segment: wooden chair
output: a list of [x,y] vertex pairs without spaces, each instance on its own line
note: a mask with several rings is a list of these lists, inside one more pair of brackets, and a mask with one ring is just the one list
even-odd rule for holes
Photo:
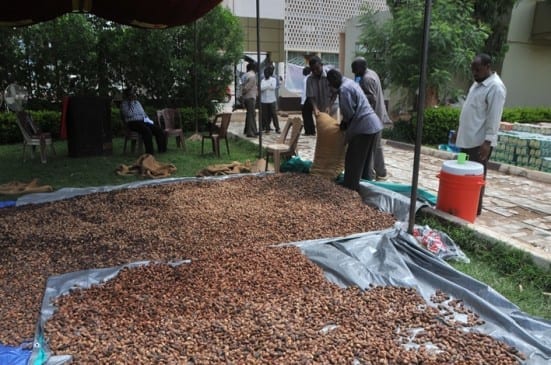
[[277,174],[280,171],[281,159],[286,158],[287,159],[296,154],[297,145],[303,126],[302,118],[297,117],[287,120],[286,125],[285,125],[277,143],[273,144],[268,144],[266,147],[266,162],[265,171],[268,171],[269,156],[272,155],[274,162],[274,169]]
[[52,138],[50,133],[41,132],[39,128],[34,123],[29,113],[22,111],[18,111],[16,121],[20,129],[23,136],[23,161],[26,161],[25,156],[25,151],[27,146],[31,146],[31,158],[34,158],[34,153],[37,146],[40,146],[40,155],[42,164],[47,162],[47,146],[50,146],[53,155],[57,155],[56,154]]
[[164,131],[167,139],[172,136],[176,136],[176,144],[178,148],[182,148],[185,152],[186,150],[185,140],[182,126],[183,128],[183,123],[179,109],[171,108],[165,108],[157,111],[157,117],[159,124]]
[[[228,155],[230,154],[228,141],[227,134],[228,129],[231,119],[232,113],[221,113],[216,115],[211,125],[210,130],[208,135],[202,135],[201,146],[201,154],[205,153],[204,152],[204,143],[205,139],[210,139],[212,142],[212,150],[216,156],[220,157],[220,140],[225,140]],[[220,120],[220,126],[216,125],[218,120]]]

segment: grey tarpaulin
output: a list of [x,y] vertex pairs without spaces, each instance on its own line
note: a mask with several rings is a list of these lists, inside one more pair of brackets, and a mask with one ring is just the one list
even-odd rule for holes
[[417,244],[416,239],[403,230],[395,228],[384,231],[367,233],[341,238],[335,238],[295,243],[308,258],[324,269],[327,279],[343,287],[352,286],[367,288],[371,285],[413,287],[430,303],[430,297],[439,288],[455,298],[463,301],[484,319],[485,324],[475,329],[480,332],[485,333],[516,347],[528,356],[527,364],[549,364],[551,360],[551,322],[533,317],[521,312],[518,307],[490,287],[458,271]]
[[[481,316],[485,323],[475,329],[516,347],[529,357],[524,363],[532,365],[548,364],[551,360],[551,322],[528,315],[490,287],[454,269],[448,264],[420,246],[415,238],[402,229],[396,227],[384,231],[361,233],[353,236],[287,243],[299,247],[308,258],[324,269],[327,279],[341,286],[353,285],[367,289],[371,284],[414,287],[430,305],[430,297],[438,288],[463,302]],[[41,352],[45,342],[42,331],[44,322],[54,313],[50,301],[53,297],[62,294],[75,285],[90,285],[114,277],[121,268],[92,270],[50,278],[43,302],[42,312],[35,339],[34,360],[48,354]],[[371,205],[379,206],[381,210],[389,211],[402,221],[407,218],[409,206],[404,196],[370,184],[362,183],[360,191],[363,201]],[[18,200],[18,205],[47,202],[90,193],[182,181],[195,181],[197,178],[174,178],[148,181],[117,186],[82,189],[62,189],[55,193],[26,195]],[[237,178],[244,175],[234,175],[219,177],[199,178],[203,180],[215,180]],[[53,359],[48,365],[61,363],[59,358]]]
[[[92,269],[79,271],[51,277],[47,279],[46,289],[43,298],[39,321],[37,325],[33,348],[29,364],[34,365],[42,365],[40,364],[55,365],[69,363],[73,357],[69,355],[51,356],[47,343],[47,339],[44,338],[44,329],[46,321],[51,318],[55,311],[53,300],[58,297],[69,293],[72,289],[79,288],[89,288],[93,286],[110,280],[117,276],[121,269],[126,268],[131,268],[146,265],[150,263],[149,261],[140,261],[118,267],[112,268]],[[172,265],[178,265],[191,262],[188,260],[168,263]]]

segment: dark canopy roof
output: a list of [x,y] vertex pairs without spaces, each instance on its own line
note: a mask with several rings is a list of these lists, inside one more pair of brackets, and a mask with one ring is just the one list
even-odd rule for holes
[[66,13],[75,12],[88,12],[109,20],[122,24],[143,28],[164,28],[187,24],[201,17],[222,1],[220,0],[96,0],[5,0],[0,7],[0,26],[24,26],[53,19]]

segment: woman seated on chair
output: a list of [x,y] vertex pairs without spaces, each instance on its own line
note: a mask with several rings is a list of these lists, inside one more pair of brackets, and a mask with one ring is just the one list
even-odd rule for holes
[[129,130],[134,131],[140,134],[143,140],[145,148],[145,152],[152,155],[154,152],[152,137],[155,136],[159,153],[166,152],[167,146],[167,141],[164,131],[151,120],[146,114],[141,104],[137,99],[136,94],[133,88],[129,87],[123,91],[123,100],[121,104],[121,113],[123,120]]

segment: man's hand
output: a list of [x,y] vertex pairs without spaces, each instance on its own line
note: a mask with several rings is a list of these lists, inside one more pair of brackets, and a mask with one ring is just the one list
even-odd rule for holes
[[489,141],[485,141],[479,148],[479,157],[481,161],[487,161],[489,156],[491,147],[491,143]]

